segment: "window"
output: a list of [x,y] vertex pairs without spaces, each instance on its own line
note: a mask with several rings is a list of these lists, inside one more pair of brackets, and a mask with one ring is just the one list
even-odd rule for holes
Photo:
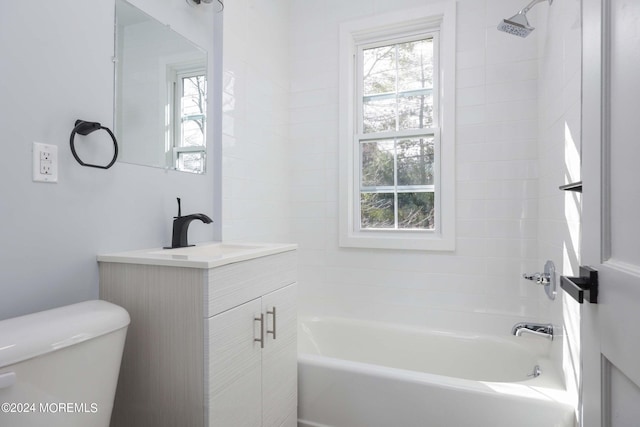
[[412,37],[407,40],[378,43],[371,46],[360,46],[356,60],[358,72],[358,91],[360,128],[356,137],[359,148],[360,230],[433,230],[435,225],[434,210],[434,163],[435,159],[437,111],[433,96],[437,65],[434,55],[434,44],[438,44],[436,33]]
[[172,117],[175,126],[170,126],[172,133],[171,155],[173,164],[177,170],[198,173],[204,173],[206,161],[206,143],[205,138],[207,90],[206,71],[203,67],[190,69],[184,68],[174,70],[170,75],[172,76],[170,96],[172,97],[173,112]]
[[341,147],[340,246],[398,249],[454,250],[454,137],[453,113],[455,109],[453,85],[455,48],[454,34],[455,6],[442,4],[418,10],[371,18],[341,25]]

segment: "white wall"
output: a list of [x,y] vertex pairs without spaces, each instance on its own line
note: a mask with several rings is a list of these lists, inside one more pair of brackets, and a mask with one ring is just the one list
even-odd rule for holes
[[289,14],[288,1],[274,0],[234,0],[225,2],[224,17],[223,64],[223,184],[223,235],[225,240],[264,241],[282,242],[291,241],[289,221],[290,211],[290,199],[289,188],[291,164],[288,135],[289,68],[288,30]]
[[[580,257],[580,196],[576,193],[559,191],[558,186],[580,180],[581,100],[581,0],[555,1],[551,7],[542,8],[538,27],[540,34],[539,124],[539,158],[540,170],[539,189],[540,196],[538,241],[540,262],[544,263],[547,259],[553,260],[560,275],[577,275]],[[544,317],[552,319],[555,324],[562,326],[564,337],[561,357],[568,389],[577,396],[580,373],[580,305],[559,289],[558,302],[548,306]]]
[[[170,242],[172,217],[176,212],[175,196],[183,197],[183,213],[200,212],[212,214],[217,226],[192,223],[189,240],[196,242],[219,237],[220,216],[215,215],[214,199],[215,183],[213,173],[201,176],[118,163],[107,171],[82,167],[74,160],[69,149],[69,135],[77,118],[98,121],[109,127],[113,126],[113,2],[59,0],[54,2],[1,2],[0,7],[0,45],[3,58],[0,71],[0,125],[3,151],[0,164],[0,319],[98,297],[98,271],[95,257],[97,253],[161,246]],[[180,1],[136,0],[136,4],[208,49],[212,46],[212,10],[204,14]],[[31,177],[31,145],[33,141],[57,145],[59,152],[59,182],[55,184],[33,183]],[[94,144],[107,143],[95,135]],[[209,156],[209,171],[213,166],[213,156]],[[76,145],[83,144],[78,136]]]
[[294,239],[300,243],[300,286],[302,314],[339,315],[440,326],[459,325],[468,329],[494,329],[506,331],[519,319],[539,319],[542,305],[547,304],[542,289],[520,279],[521,272],[540,270],[538,255],[538,30],[524,40],[495,30],[499,21],[516,13],[519,5],[507,0],[458,0],[457,25],[457,162],[457,244],[455,252],[427,252],[344,249],[338,247],[337,223],[338,163],[338,28],[340,22],[399,9],[427,5],[424,0],[381,1],[373,0],[308,2],[303,0],[293,0],[291,23],[291,120],[290,135],[294,157],[292,183]]

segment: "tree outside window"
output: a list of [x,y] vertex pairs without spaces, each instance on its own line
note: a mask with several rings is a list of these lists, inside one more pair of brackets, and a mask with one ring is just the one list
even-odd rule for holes
[[434,36],[424,36],[409,40],[364,47],[360,50],[361,72],[361,121],[358,139],[360,150],[360,228],[364,230],[388,229],[433,230],[435,226],[435,184],[434,172],[436,139],[434,125],[438,121],[434,104]]

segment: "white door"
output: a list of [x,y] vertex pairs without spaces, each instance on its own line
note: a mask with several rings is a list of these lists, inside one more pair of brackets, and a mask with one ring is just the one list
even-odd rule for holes
[[598,304],[583,303],[582,308],[582,347],[583,363],[582,414],[584,427],[607,426],[640,426],[640,97],[640,0],[583,0],[583,75],[582,176],[583,180],[582,263],[598,270],[599,278]]

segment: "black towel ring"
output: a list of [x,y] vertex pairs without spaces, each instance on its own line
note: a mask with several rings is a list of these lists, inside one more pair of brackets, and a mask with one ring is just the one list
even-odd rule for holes
[[[104,169],[109,169],[116,161],[118,153],[118,144],[115,136],[111,130],[97,122],[91,122],[80,120],[76,120],[74,129],[72,131],[70,137],[70,146],[72,154],[79,164],[83,166]],[[114,145],[114,156],[110,163],[105,166],[86,163],[82,161],[76,153],[74,141],[76,133],[83,135],[87,135],[99,129],[105,130],[110,136]]]

